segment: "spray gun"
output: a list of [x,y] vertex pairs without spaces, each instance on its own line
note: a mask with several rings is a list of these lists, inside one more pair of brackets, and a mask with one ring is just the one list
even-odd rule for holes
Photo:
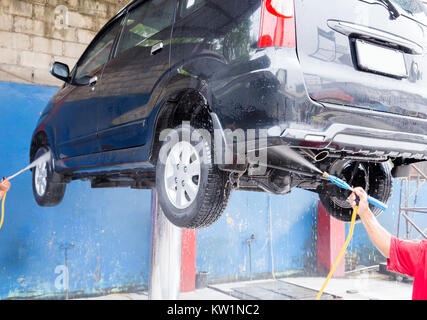
[[[353,191],[354,191],[353,187],[352,187],[344,181],[341,179],[335,176],[329,174],[325,172],[322,176],[339,187],[346,190]],[[368,196],[368,202],[373,205],[384,211],[387,210],[388,206],[382,202],[370,196]]]

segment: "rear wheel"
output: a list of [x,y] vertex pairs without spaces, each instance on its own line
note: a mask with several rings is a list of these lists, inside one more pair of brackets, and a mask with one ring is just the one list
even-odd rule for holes
[[[42,160],[33,168],[32,177],[33,194],[36,201],[40,206],[50,207],[51,206],[55,206],[61,202],[65,194],[66,184],[61,181],[61,176],[54,172],[51,157]],[[35,155],[35,160],[39,159],[49,151],[48,147],[43,146],[38,148]]]
[[[334,175],[341,178],[354,187],[363,187],[369,195],[387,204],[392,194],[393,184],[393,178],[391,172],[391,167],[388,162],[376,163],[366,163],[347,160],[337,160],[332,165],[330,169],[330,174]],[[327,183],[319,192],[319,197],[324,207],[331,215],[340,220],[347,222],[351,220],[352,208],[347,199],[352,192],[339,188],[331,183]],[[370,205],[370,208],[374,215],[378,216],[383,211],[375,206]]]
[[[225,173],[219,170],[213,162],[213,153],[209,144],[199,133],[199,131],[189,126],[180,126],[171,131],[162,146],[156,168],[156,185],[159,202],[168,220],[178,227],[193,229],[206,227],[218,220],[227,205],[231,191],[231,186]],[[192,139],[195,135],[201,139]]]

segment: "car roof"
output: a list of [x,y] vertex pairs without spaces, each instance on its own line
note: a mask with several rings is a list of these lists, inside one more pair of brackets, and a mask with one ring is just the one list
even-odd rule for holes
[[116,14],[116,16],[120,14],[121,12],[125,10],[130,6],[135,3],[139,1],[142,1],[140,0],[131,0],[128,4],[121,8]]

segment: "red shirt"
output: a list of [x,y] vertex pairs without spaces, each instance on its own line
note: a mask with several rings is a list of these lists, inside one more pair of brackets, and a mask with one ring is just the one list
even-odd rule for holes
[[427,300],[427,241],[415,242],[405,241],[392,237],[390,245],[390,257],[387,261],[387,269],[396,272],[410,276],[414,278],[412,300]]

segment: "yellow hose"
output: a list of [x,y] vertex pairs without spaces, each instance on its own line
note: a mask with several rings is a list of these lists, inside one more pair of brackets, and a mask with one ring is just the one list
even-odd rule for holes
[[7,192],[5,192],[3,196],[2,203],[1,213],[0,228],[1,229],[3,224],[4,218],[4,213],[5,201]]
[[345,243],[339,255],[329,273],[326,279],[315,300],[319,300],[328,282],[332,276],[347,248],[352,236],[357,215],[358,207],[359,206],[355,206],[352,213],[350,229]]

